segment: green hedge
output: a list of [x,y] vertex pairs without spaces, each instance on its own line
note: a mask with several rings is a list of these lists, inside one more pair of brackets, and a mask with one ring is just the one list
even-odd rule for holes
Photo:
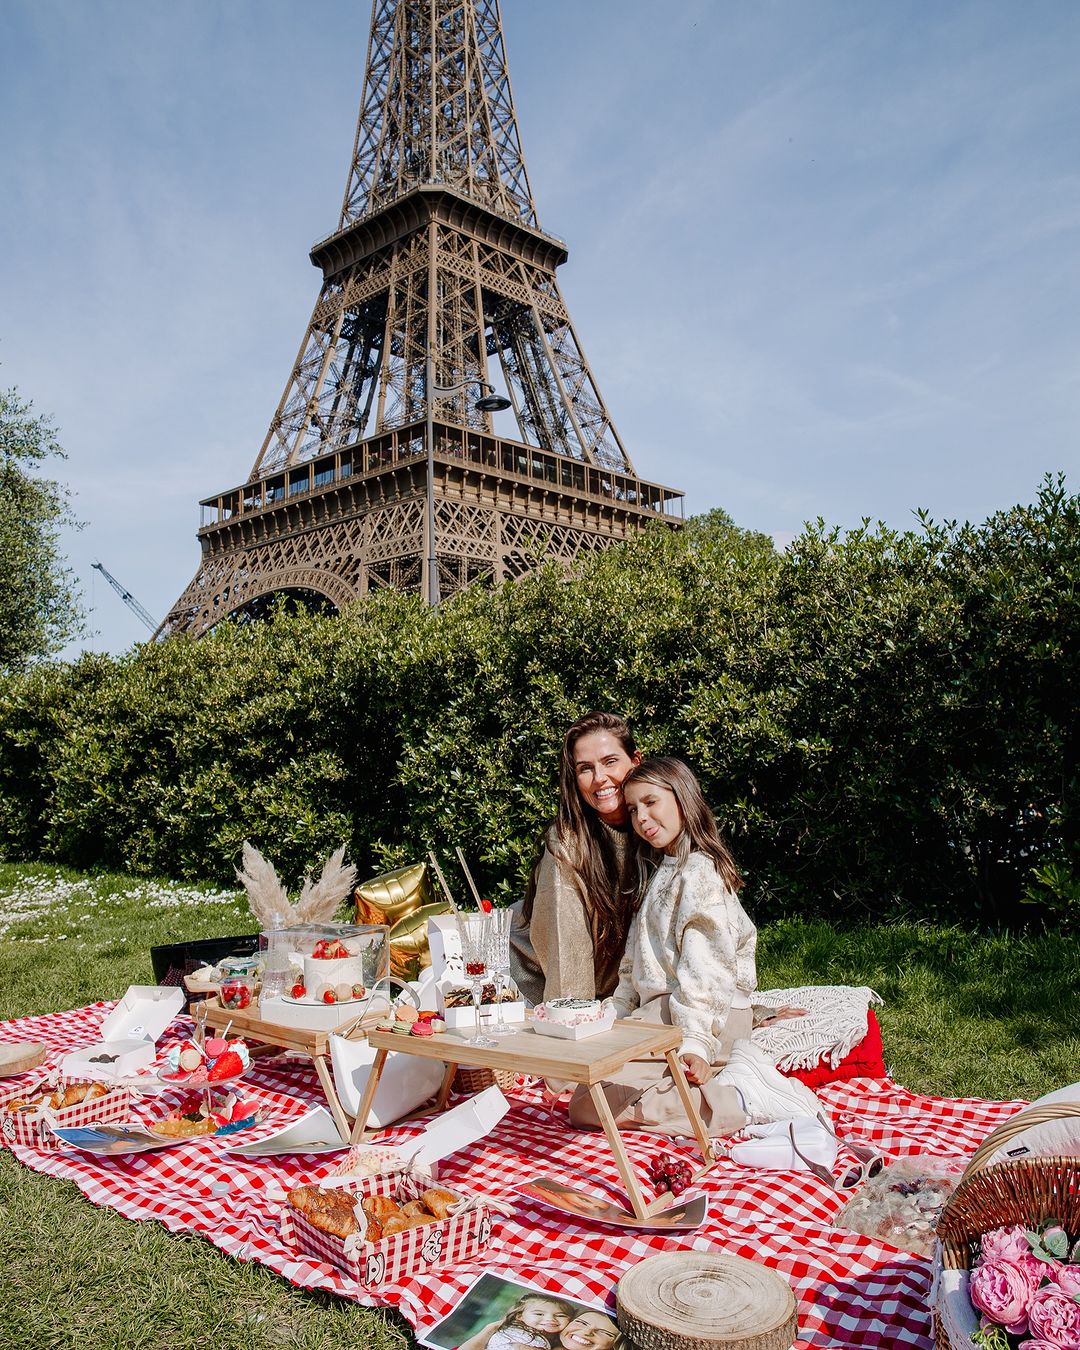
[[519,894],[539,830],[553,808],[557,750],[564,724],[591,706],[625,710],[646,749],[680,752],[695,766],[749,876],[755,913],[896,914],[1014,923],[1026,892],[1049,910],[1074,898],[1077,872],[1077,711],[1080,688],[1080,500],[1047,478],[1034,504],[1001,513],[980,526],[937,525],[925,518],[912,530],[808,528],[784,554],[716,512],[675,533],[658,530],[587,560],[572,578],[554,566],[494,591],[474,590],[431,612],[415,598],[384,593],[338,617],[278,613],[262,625],[226,626],[204,640],[145,645],[116,660],[97,657],[43,667],[0,683],[0,854],[186,878],[230,879],[242,839],[251,838],[293,879],[343,839],[363,871],[462,844],[492,893]]

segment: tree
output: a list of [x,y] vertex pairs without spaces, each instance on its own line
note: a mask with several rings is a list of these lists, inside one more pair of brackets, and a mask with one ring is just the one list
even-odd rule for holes
[[61,483],[36,475],[30,470],[50,457],[65,458],[50,417],[32,415],[32,404],[21,399],[16,389],[0,391],[0,671],[22,669],[36,659],[55,653],[71,638],[86,632],[72,574],[61,556],[59,539],[62,526],[77,525],[71,510],[68,489]]

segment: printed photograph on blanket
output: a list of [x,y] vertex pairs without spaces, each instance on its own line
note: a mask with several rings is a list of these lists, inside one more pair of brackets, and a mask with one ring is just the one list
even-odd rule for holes
[[649,1230],[691,1231],[701,1226],[708,1213],[707,1199],[704,1195],[676,1204],[644,1219],[639,1218],[630,1210],[548,1176],[538,1176],[521,1186],[520,1193],[536,1202],[582,1221]]
[[488,1274],[480,1276],[448,1315],[418,1338],[421,1345],[437,1350],[546,1350],[621,1350],[621,1337],[615,1320],[601,1307],[591,1306],[523,1282]]
[[116,1156],[170,1148],[189,1142],[189,1139],[163,1137],[138,1128],[122,1125],[103,1125],[87,1127],[71,1128],[54,1127],[53,1132],[62,1143],[71,1147],[103,1156]]

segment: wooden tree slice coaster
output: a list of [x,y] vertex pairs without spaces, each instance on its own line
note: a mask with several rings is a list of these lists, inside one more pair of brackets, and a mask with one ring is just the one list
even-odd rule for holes
[[798,1331],[795,1299],[786,1281],[762,1265],[736,1257],[695,1252],[665,1253],[646,1259],[627,1272],[618,1283],[616,1296],[618,1325],[637,1350],[790,1350]]
[[47,1048],[44,1043],[35,1041],[0,1044],[0,1077],[10,1077],[26,1072],[41,1065],[46,1058]]

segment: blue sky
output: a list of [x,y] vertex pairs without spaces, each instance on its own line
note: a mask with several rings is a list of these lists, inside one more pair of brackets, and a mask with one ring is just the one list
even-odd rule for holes
[[[810,518],[850,527],[866,516],[904,527],[921,505],[940,518],[977,519],[1034,495],[1043,472],[1064,470],[1078,490],[1080,399],[1080,6],[1060,0],[888,3],[883,0],[502,0],[522,140],[542,227],[568,241],[571,257],[559,276],[580,339],[638,473],[685,490],[690,512],[725,507],[739,523],[788,539]],[[121,651],[146,633],[89,565],[98,557],[160,618],[196,571],[198,499],[243,480],[252,465],[304,332],[320,283],[306,250],[336,225],[358,108],[371,9],[361,0],[3,0],[0,69],[0,379],[56,418],[70,460],[54,469],[72,485],[85,529],[68,541],[100,649]]]

